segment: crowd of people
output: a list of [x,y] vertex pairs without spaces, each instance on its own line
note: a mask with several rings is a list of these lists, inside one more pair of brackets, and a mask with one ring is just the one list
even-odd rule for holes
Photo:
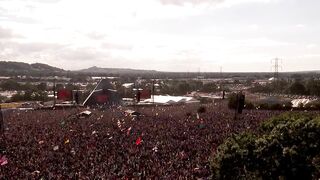
[[87,110],[80,108],[75,109],[18,111],[4,114],[5,124],[4,134],[1,135],[0,159],[3,158],[4,163],[0,163],[0,179],[158,179],[206,179],[210,177],[210,165],[209,158],[215,151],[218,145],[222,143],[225,138],[236,132],[249,131],[255,131],[262,121],[280,113],[280,111],[246,110],[235,120],[233,111],[222,105],[209,104],[205,106],[205,111],[197,112],[199,105],[162,106],[154,107],[131,107],[142,114],[138,117],[125,113],[126,107],[118,107],[102,110],[88,109],[93,113],[89,116],[76,116],[80,112]]

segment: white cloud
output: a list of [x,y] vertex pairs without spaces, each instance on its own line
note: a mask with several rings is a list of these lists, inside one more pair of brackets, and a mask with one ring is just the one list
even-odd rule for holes
[[[94,65],[109,67],[125,67],[132,66],[142,68],[168,70],[178,70],[209,69],[208,67],[217,67],[221,64],[234,65],[234,71],[243,64],[255,64],[255,66],[247,66],[247,68],[261,68],[261,63],[266,63],[268,68],[264,70],[268,72],[270,59],[276,56],[302,56],[306,54],[314,54],[317,49],[318,40],[313,38],[311,43],[304,31],[296,30],[301,40],[295,42],[288,34],[296,28],[303,28],[310,23],[286,17],[291,20],[289,25],[273,26],[273,22],[280,24],[281,16],[274,17],[264,16],[270,12],[263,7],[282,7],[284,11],[288,10],[282,6],[285,1],[279,0],[143,0],[136,1],[118,0],[45,0],[0,0],[0,53],[1,57],[15,60],[42,61],[68,69],[83,68]],[[286,12],[280,12],[284,14],[291,14]]]
[[260,27],[260,26],[256,24],[251,24],[253,25],[249,25],[249,27],[251,30],[255,30],[255,31],[259,29]]
[[310,43],[312,44],[309,44],[305,47],[308,49],[313,49],[318,47],[320,47],[316,44]]
[[297,28],[306,28],[306,25],[304,24],[298,24],[294,26]]
[[215,4],[224,2],[226,0],[160,0],[160,2],[166,5],[168,4],[179,5],[179,6],[189,4],[195,5],[206,4]]

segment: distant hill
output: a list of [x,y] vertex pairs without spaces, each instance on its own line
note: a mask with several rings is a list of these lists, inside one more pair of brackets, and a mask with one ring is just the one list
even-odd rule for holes
[[0,75],[41,75],[39,74],[47,75],[56,73],[60,73],[65,72],[65,70],[51,66],[50,66],[46,64],[38,63],[30,64],[21,62],[1,61],[0,62]]
[[80,70],[77,72],[90,73],[95,73],[116,74],[150,74],[158,72],[159,71],[151,70],[141,70],[125,68],[102,68],[94,66],[89,68]]
[[[63,75],[70,76],[77,76],[80,74],[89,75],[102,75],[100,74],[109,75],[132,75],[150,77],[150,75],[154,75],[158,77],[165,78],[171,77],[174,78],[184,78],[187,76],[195,77],[199,74],[197,73],[173,72],[167,72],[152,70],[144,70],[125,68],[103,68],[95,66],[85,69],[73,71],[68,71],[55,67],[45,64],[39,63],[27,64],[29,63],[6,61],[0,61],[0,76],[14,76],[19,75],[42,76],[59,76]],[[266,72],[262,73],[254,72],[244,72],[240,73],[232,72],[225,72],[224,75],[226,77],[234,77],[253,76],[272,77],[272,73]],[[320,74],[320,70],[316,70],[312,71],[307,71],[285,72],[281,72],[281,76],[291,76],[295,74],[307,75]],[[208,78],[214,78],[221,75],[215,72],[204,72],[201,74]]]
[[307,71],[300,71],[286,72],[284,73],[293,74],[305,74],[314,73],[319,74],[320,72],[320,70],[311,70]]

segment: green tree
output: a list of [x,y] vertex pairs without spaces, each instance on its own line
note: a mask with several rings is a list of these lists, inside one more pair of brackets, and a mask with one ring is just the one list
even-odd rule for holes
[[257,136],[250,133],[235,135],[227,139],[223,144],[219,146],[217,151],[211,159],[211,164],[213,172],[213,177],[217,179],[318,179],[320,175],[320,117],[314,117],[313,115],[300,113],[289,113],[271,119],[262,124],[260,128],[261,135]]
[[190,91],[190,85],[188,83],[184,82],[180,82],[177,89],[176,93],[179,95],[184,95]]
[[37,85],[36,88],[41,91],[46,91],[47,89],[47,83],[41,83]]
[[0,95],[0,103],[1,103],[5,102],[8,98],[4,96]]
[[10,80],[12,79],[5,81],[0,84],[0,86],[2,89],[3,90],[21,90],[21,85],[17,82],[14,80]]
[[17,92],[19,93],[15,94],[11,97],[11,101],[14,102],[18,102],[23,101],[24,97],[24,96],[21,92]]
[[207,83],[209,84],[204,84],[202,87],[201,91],[204,92],[210,93],[211,92],[216,92],[218,88],[216,84],[214,83]]
[[56,84],[56,91],[57,91],[64,88],[64,85],[59,83],[60,84]]
[[290,92],[291,94],[304,95],[306,94],[306,89],[304,85],[298,81],[294,82],[290,87]]
[[316,80],[312,79],[309,79],[306,84],[306,88],[309,95],[313,95],[320,96],[320,82]]

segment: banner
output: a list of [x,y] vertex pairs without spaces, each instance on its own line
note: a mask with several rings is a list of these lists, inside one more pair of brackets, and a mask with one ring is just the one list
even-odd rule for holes
[[70,90],[64,89],[60,89],[62,90],[58,90],[57,97],[58,100],[71,101],[72,101],[73,97],[72,99],[72,91]]
[[145,89],[140,92],[141,94],[140,95],[140,99],[150,99],[151,97],[151,90],[147,89]]

